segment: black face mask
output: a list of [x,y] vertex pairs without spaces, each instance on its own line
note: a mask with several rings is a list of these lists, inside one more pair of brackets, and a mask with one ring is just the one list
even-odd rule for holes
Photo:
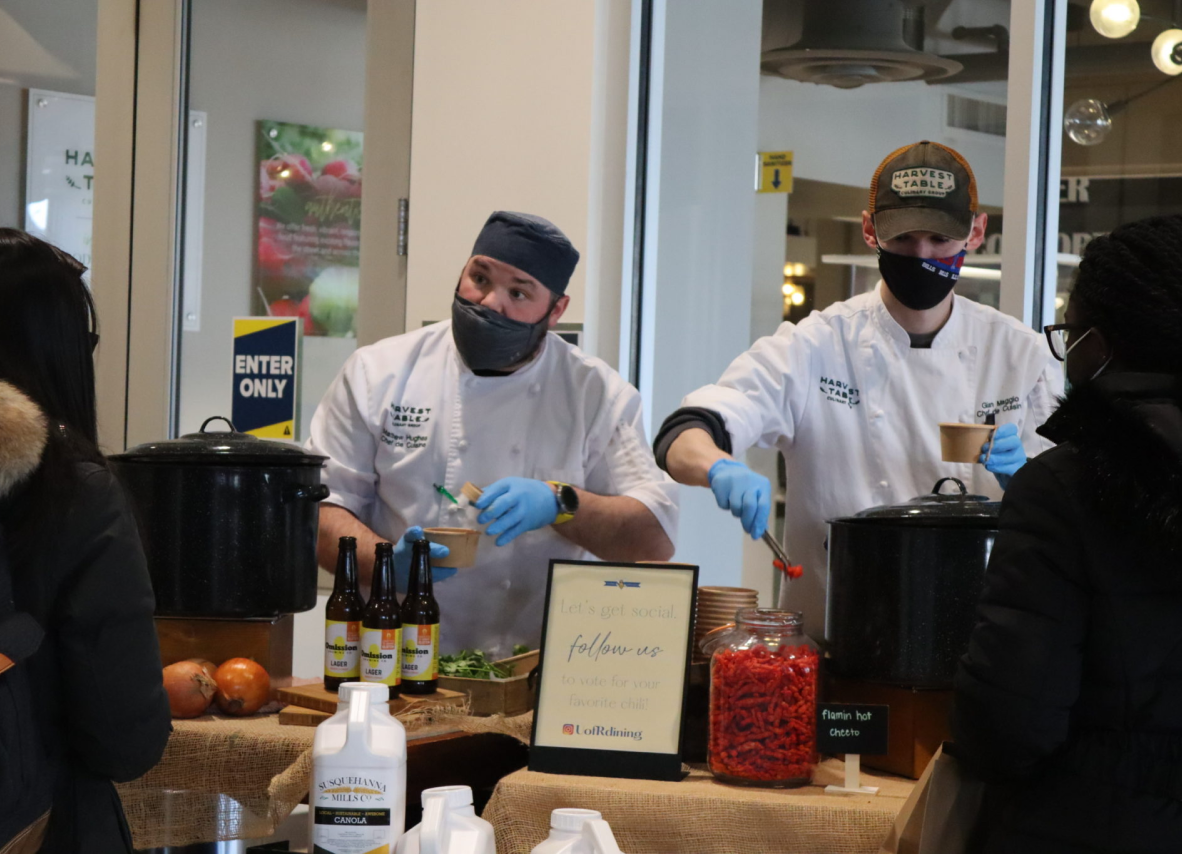
[[944,300],[951,291],[959,277],[966,251],[964,250],[951,258],[929,259],[891,253],[880,246],[878,250],[878,266],[884,282],[900,303],[913,310],[926,310],[934,307]]
[[534,354],[548,331],[549,312],[538,323],[531,324],[510,319],[486,307],[467,300],[456,294],[453,301],[452,316],[453,339],[463,360],[473,372],[503,370],[522,362]]

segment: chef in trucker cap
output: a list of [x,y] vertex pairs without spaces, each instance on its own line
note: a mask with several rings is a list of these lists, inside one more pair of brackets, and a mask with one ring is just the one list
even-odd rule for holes
[[[356,536],[364,590],[378,540],[394,541],[398,587],[404,591],[412,540],[422,536],[421,527],[470,527],[482,530],[475,568],[458,572],[447,568],[446,549],[433,547],[434,593],[441,610],[440,647],[445,654],[476,647],[494,659],[511,655],[515,643],[538,647],[549,559],[666,560],[672,555],[678,515],[677,486],[656,465],[644,435],[639,393],[604,362],[590,356],[552,332],[571,300],[566,291],[580,254],[554,223],[530,214],[496,211],[484,224],[455,286],[450,319],[360,348],[350,357],[320,403],[311,424],[309,449],[328,457],[324,473],[331,493],[320,509],[320,565],[333,568],[339,536]],[[467,481],[485,490],[474,508],[451,500]]]
[[[655,441],[657,461],[679,482],[711,488],[720,508],[735,514],[751,537],[760,538],[768,526],[772,484],[740,462],[749,447],[778,447],[786,462],[785,547],[790,558],[805,568],[801,578],[781,585],[781,605],[803,611],[806,629],[816,638],[824,635],[827,520],[875,506],[898,503],[930,491],[941,477],[956,476],[973,492],[998,497],[1016,468],[1048,445],[1034,431],[1047,419],[1062,388],[1062,376],[1041,335],[996,310],[953,294],[966,252],[982,244],[987,214],[980,213],[973,171],[961,155],[941,144],[924,141],[891,152],[874,173],[862,227],[865,241],[877,254],[881,280],[874,290],[816,312],[797,325],[786,323],[737,358],[717,382],[690,393],[665,421]],[[992,414],[1000,428],[985,465],[941,462],[939,422],[982,423]]]

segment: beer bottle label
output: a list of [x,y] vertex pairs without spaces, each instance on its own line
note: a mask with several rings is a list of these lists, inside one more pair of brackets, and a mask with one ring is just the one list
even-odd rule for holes
[[379,683],[391,686],[399,686],[401,679],[402,629],[383,629],[363,628],[361,636],[361,678],[363,682]]
[[428,681],[438,678],[438,647],[439,623],[424,625],[404,624],[402,640],[402,676],[403,680]]
[[326,620],[325,662],[325,675],[340,678],[357,679],[360,674],[359,659],[360,621],[340,621]]

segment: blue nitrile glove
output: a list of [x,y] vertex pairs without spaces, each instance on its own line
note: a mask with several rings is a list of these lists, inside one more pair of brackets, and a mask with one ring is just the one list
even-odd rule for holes
[[[979,460],[987,469],[994,474],[1003,489],[1007,488],[1010,479],[1028,460],[1016,425],[1008,422],[998,427],[993,436],[993,446],[990,454],[988,441],[982,447],[982,452]],[[985,457],[988,452],[988,461]]]
[[744,530],[755,539],[760,539],[766,530],[771,507],[772,488],[769,480],[736,460],[724,458],[714,463],[708,471],[708,480],[719,507],[730,512],[741,521]]
[[[421,526],[411,526],[394,547],[395,584],[398,591],[404,593],[408,589],[410,565],[413,551],[413,543],[426,538]],[[432,582],[444,581],[457,573],[457,569],[437,565],[437,562],[447,557],[450,550],[442,544],[430,543],[430,557],[432,564]]]
[[486,488],[478,501],[474,505],[477,509],[485,511],[476,519],[479,524],[489,524],[486,534],[498,537],[495,542],[497,546],[507,545],[521,534],[548,526],[556,521],[559,509],[557,497],[554,490],[548,483],[538,480],[520,477],[507,477],[498,480]]

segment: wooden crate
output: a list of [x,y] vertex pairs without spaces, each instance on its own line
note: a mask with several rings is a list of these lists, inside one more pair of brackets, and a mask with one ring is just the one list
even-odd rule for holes
[[505,680],[439,676],[439,687],[467,694],[470,704],[470,714],[478,716],[488,716],[496,714],[514,716],[533,710],[536,700],[536,683],[531,689],[529,676],[538,664],[540,651],[536,650],[496,662],[496,663],[513,665],[515,675]]

